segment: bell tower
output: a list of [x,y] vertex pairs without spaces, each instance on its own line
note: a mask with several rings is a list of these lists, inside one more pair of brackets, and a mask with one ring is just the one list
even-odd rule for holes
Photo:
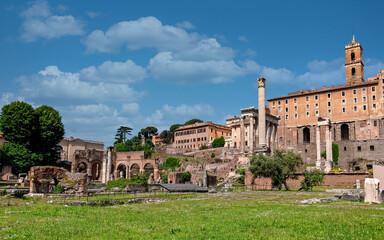
[[355,37],[353,34],[353,38],[351,43],[345,46],[346,62],[345,61],[346,75],[346,84],[349,85],[364,82],[364,74],[363,53],[363,49],[360,43],[355,42]]

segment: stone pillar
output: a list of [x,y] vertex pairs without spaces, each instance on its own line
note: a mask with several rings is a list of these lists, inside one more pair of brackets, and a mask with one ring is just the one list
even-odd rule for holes
[[239,146],[241,154],[242,153],[244,153],[245,144],[244,127],[244,120],[242,115],[240,118],[240,142]]
[[270,148],[270,144],[271,130],[271,126],[268,122],[267,127],[266,142],[268,148]]
[[365,179],[364,190],[365,193],[364,202],[372,203],[377,203],[379,204],[383,202],[382,193],[381,195],[380,186],[380,180],[376,178],[367,178]]
[[130,175],[129,177],[129,165],[126,165],[126,179],[129,179]]
[[107,158],[105,158],[103,159],[102,168],[102,183],[106,183],[106,179],[107,173],[106,171],[107,167]]
[[254,117],[252,116],[250,117],[249,134],[249,139],[250,153],[253,154],[254,150]]
[[110,179],[111,181],[111,179],[110,175],[111,177],[112,160],[112,153],[113,147],[109,146],[111,147],[107,147],[107,158],[108,156],[107,165],[106,173],[107,175],[106,181],[107,183]]
[[326,139],[326,157],[325,172],[330,172],[328,171],[332,170],[332,161],[333,163],[332,156],[332,141],[331,130],[331,125],[326,125],[326,135],[325,133]]
[[316,165],[317,168],[320,168],[321,164],[321,148],[320,150],[321,143],[320,130],[320,126],[318,125],[316,125],[316,148],[317,152]]
[[259,148],[265,148],[266,146],[266,120],[265,101],[265,87],[266,79],[264,78],[259,78],[258,81],[258,102],[259,106],[258,110],[258,114],[259,122],[258,120],[259,130]]
[[159,169],[155,168],[154,171],[154,180],[156,183],[159,177]]
[[272,155],[275,149],[275,140],[277,128],[276,124],[271,124],[271,135],[269,140],[270,142],[270,148],[272,153]]
[[203,186],[204,187],[208,187],[207,184],[208,186],[208,182],[207,179],[208,181],[207,177],[208,178],[207,174],[207,170],[204,170]]

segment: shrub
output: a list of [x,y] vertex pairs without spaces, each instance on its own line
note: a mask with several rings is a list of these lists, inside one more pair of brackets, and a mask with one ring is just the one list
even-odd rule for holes
[[112,181],[109,181],[106,186],[106,189],[111,189],[116,187],[120,189],[123,189],[129,185],[140,185],[147,186],[148,184],[148,177],[145,175],[140,175],[139,174],[132,176],[130,179],[120,178],[116,180]]
[[182,173],[181,178],[181,182],[183,183],[187,182],[191,180],[191,174],[188,170],[187,172]]
[[211,158],[215,158],[215,154],[213,152],[211,155]]
[[62,184],[56,184],[58,185],[54,186],[52,192],[54,193],[58,193],[56,194],[60,193],[63,193],[64,192],[64,188],[60,185]]
[[163,165],[163,168],[166,169],[174,169],[178,167],[180,167],[180,162],[178,158],[168,157],[170,158],[167,158]]
[[237,182],[241,184],[245,184],[245,175],[246,169],[236,169],[236,173],[242,175],[240,176],[236,179],[236,183]]
[[168,184],[168,174],[164,173],[162,173],[161,176],[161,182],[166,184],[167,182]]
[[208,149],[208,146],[204,145],[203,144],[200,148],[200,150]]
[[[339,148],[338,144],[334,143],[332,143],[332,157],[334,165],[337,166],[338,164],[339,152]],[[321,158],[322,156],[325,160],[326,158],[326,151],[323,151],[321,154]]]
[[319,185],[323,182],[324,178],[324,172],[320,170],[317,169],[312,171],[307,171],[303,172],[304,179],[301,183],[300,191],[302,189],[306,191],[310,190],[312,191],[313,186],[317,186]]
[[214,148],[223,147],[225,145],[225,141],[224,137],[222,137],[215,139],[212,143],[212,147]]

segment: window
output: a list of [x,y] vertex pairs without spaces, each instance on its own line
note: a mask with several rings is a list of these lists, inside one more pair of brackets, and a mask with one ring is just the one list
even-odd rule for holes
[[331,115],[331,109],[328,109],[328,115]]
[[363,97],[362,100],[363,103],[367,102],[366,101],[366,97]]
[[288,112],[288,107],[284,110],[287,112]]
[[297,103],[297,98],[294,98],[294,103]]
[[342,109],[343,114],[344,113],[346,112],[346,108],[344,106]]
[[278,105],[282,104],[280,103],[282,102],[278,101]]
[[307,95],[306,100],[307,101],[309,101],[309,97]]
[[346,100],[344,99],[342,99],[342,105],[345,105],[346,104]]
[[355,104],[357,103],[357,98],[353,98],[354,105]]
[[362,88],[362,93],[366,93],[366,88]]
[[373,104],[372,107],[372,109],[376,109],[376,104]]
[[318,108],[319,106],[319,104],[317,102],[315,105],[315,108]]
[[357,112],[357,106],[354,106],[354,112]]
[[361,146],[357,146],[357,151],[360,152],[361,152]]
[[351,70],[352,76],[355,76],[356,75],[356,71],[355,68],[352,68]]
[[376,101],[376,96],[374,94],[372,97],[373,102],[374,101]]
[[298,115],[296,112],[294,116],[295,116],[295,119],[297,119]]
[[295,105],[294,110],[297,111],[297,106],[296,107]]
[[279,106],[278,108],[278,112],[280,115],[281,111],[281,108]]
[[331,94],[329,92],[327,95],[327,98],[331,98]]
[[351,54],[351,60],[354,61],[355,59],[355,53],[353,51]]
[[345,91],[342,91],[341,94],[343,96],[345,96]]
[[353,94],[357,94],[357,90],[355,89],[353,89]]
[[370,145],[370,151],[374,151],[374,145]]
[[367,109],[365,104],[364,106],[363,104],[363,110],[365,111]]
[[377,120],[374,120],[374,127],[378,126],[377,125]]
[[344,151],[347,151],[347,147],[344,147]]
[[247,132],[245,132],[245,136],[248,136]]
[[374,87],[372,87],[372,92],[375,92],[376,88]]
[[319,111],[315,111],[316,116],[318,117],[319,115]]
[[309,104],[307,104],[306,107],[307,110],[309,110]]
[[279,140],[281,143],[283,141],[283,137],[280,137]]
[[285,118],[286,119],[288,120],[288,115],[286,115]]
[[315,100],[318,100],[318,95],[315,95]]
[[331,102],[328,102],[328,107],[331,107]]
[[275,102],[272,102],[273,107],[275,107]]
[[285,104],[288,104],[288,100],[285,100]]
[[308,112],[306,112],[307,119],[309,116],[310,118],[310,113]]

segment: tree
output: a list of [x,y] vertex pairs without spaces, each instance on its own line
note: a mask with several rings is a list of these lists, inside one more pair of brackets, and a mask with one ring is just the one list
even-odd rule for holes
[[[334,165],[336,166],[338,165],[339,151],[339,147],[337,143],[332,143],[332,157]],[[325,160],[326,158],[326,150],[324,150],[321,154],[321,155]]]
[[182,183],[189,182],[191,179],[191,173],[188,171],[181,174],[181,181]]
[[184,126],[181,124],[173,124],[175,125],[171,125],[169,129],[169,135],[171,139],[170,138],[170,142],[173,142],[174,140],[174,134],[177,129],[181,126]]
[[160,133],[160,137],[164,143],[170,143],[171,139],[172,139],[172,135],[171,135],[170,131],[166,130],[164,130]]
[[1,149],[1,162],[6,162],[12,166],[15,173],[28,170],[32,166],[37,164],[42,165],[54,165],[59,159],[58,149],[57,146],[63,137],[64,133],[64,127],[59,112],[49,106],[44,105],[35,109],[28,103],[16,101],[2,107],[0,118],[0,129],[3,133],[4,139],[8,141],[8,144],[4,144]]
[[152,126],[149,126],[145,128],[140,130],[141,135],[143,135],[145,139],[151,138],[154,135],[158,134],[158,130],[157,128]]
[[271,178],[274,186],[278,187],[280,191],[283,185],[287,191],[288,190],[287,181],[290,178],[294,179],[298,177],[294,174],[297,170],[303,163],[301,156],[292,152],[286,152],[283,150],[275,150],[273,157],[266,156],[260,153],[252,157],[251,160],[250,171],[253,173],[254,177],[258,177],[258,176]]
[[223,147],[225,145],[225,141],[224,137],[222,137],[215,139],[212,143],[212,147],[214,148]]
[[126,142],[127,138],[127,135],[131,135],[131,132],[133,129],[129,127],[124,126],[120,126],[117,131],[117,134],[115,136],[115,141],[116,139],[115,143],[117,143]]
[[192,119],[184,123],[184,126],[191,125],[197,123],[202,123],[203,121],[199,119]]
[[166,169],[174,169],[180,166],[180,162],[178,158],[168,157],[170,158],[167,158],[163,165],[163,168]]
[[301,181],[301,186],[299,190],[303,190],[302,189],[306,191],[310,190],[312,191],[313,186],[317,186],[321,184],[322,183],[324,179],[324,175],[325,175],[323,171],[316,169],[311,171],[306,171],[303,173],[304,179],[305,180]]

